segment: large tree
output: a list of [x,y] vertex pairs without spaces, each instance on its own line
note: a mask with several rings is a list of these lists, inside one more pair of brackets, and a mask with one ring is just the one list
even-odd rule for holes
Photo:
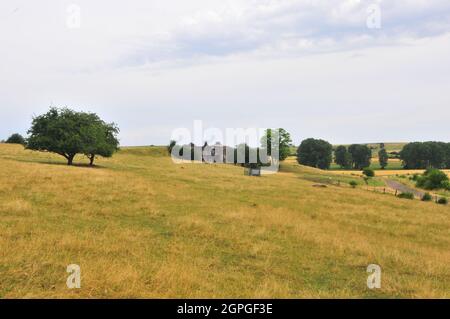
[[262,148],[267,149],[267,155],[272,156],[272,140],[276,141],[277,136],[278,137],[279,145],[279,160],[282,161],[286,159],[290,154],[290,148],[292,141],[289,133],[283,128],[279,128],[278,130],[267,129],[264,135],[261,139]]
[[366,145],[356,144],[354,144],[350,146],[348,150],[352,157],[352,164],[353,168],[358,169],[362,169],[370,166],[371,163],[372,153],[371,149]]
[[92,165],[96,155],[110,157],[118,148],[118,144],[117,135],[119,130],[114,123],[108,124],[101,120],[96,114],[83,112],[78,112],[65,108],[60,109],[56,108],[51,108],[47,113],[33,118],[32,125],[28,132],[29,136],[26,147],[32,150],[51,152],[61,155],[67,159],[68,165],[72,165],[74,157],[78,154],[85,154],[89,158]]
[[318,168],[323,169],[328,169],[332,161],[332,145],[326,141],[319,139],[310,138],[303,141],[300,145],[297,150],[297,159],[298,163],[304,165]]
[[341,145],[342,146],[338,146],[335,151],[335,160],[336,164],[340,165],[342,169],[343,168],[350,168],[352,160],[351,155],[348,151],[346,147]]

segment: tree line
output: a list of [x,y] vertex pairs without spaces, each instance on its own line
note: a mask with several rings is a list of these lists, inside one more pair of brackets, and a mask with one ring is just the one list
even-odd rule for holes
[[450,143],[440,142],[434,142],[415,142],[405,145],[400,153],[400,157],[404,164],[404,168],[411,169],[420,169],[435,168],[439,169],[446,168],[450,168]]
[[[360,170],[370,166],[372,159],[372,150],[369,146],[361,144],[355,144],[348,146],[337,146],[333,151],[333,147],[329,142],[319,139],[310,138],[303,141],[297,149],[297,159],[300,164],[323,169],[329,169],[333,160],[334,153],[334,162],[344,169],[355,169]],[[390,156],[401,159],[404,169],[425,169],[432,168],[441,169],[446,168],[450,169],[450,143],[440,142],[414,142],[406,144],[399,153],[396,152],[388,153],[383,143],[380,144],[380,148],[378,155],[379,164],[382,170],[388,166]]]
[[[297,150],[297,159],[298,163],[304,165],[322,169],[329,169],[333,160],[333,146],[327,141],[320,139],[309,138],[302,141]],[[350,169],[362,169],[370,166],[372,157],[372,150],[367,145],[353,144],[348,147],[344,146],[338,146],[334,151],[335,162],[343,168]],[[383,152],[379,151],[384,162],[385,156],[387,161],[387,153],[383,148]]]

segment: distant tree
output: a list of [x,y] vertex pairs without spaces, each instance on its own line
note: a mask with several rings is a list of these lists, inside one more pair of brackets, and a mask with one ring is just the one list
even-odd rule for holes
[[13,133],[5,142],[5,143],[12,144],[18,144],[25,145],[25,138],[21,135],[17,133]]
[[381,168],[384,169],[386,168],[388,164],[389,158],[387,151],[386,152],[385,148],[382,148],[378,153],[379,163]]
[[332,161],[332,145],[326,141],[319,139],[310,138],[303,141],[297,150],[297,160],[300,164],[304,165],[318,168],[323,169],[328,169]]
[[380,143],[379,146],[380,149],[384,149],[385,147],[385,143]]
[[101,120],[95,113],[76,112],[67,108],[60,109],[56,108],[51,108],[47,113],[33,118],[32,125],[28,132],[30,136],[27,141],[27,148],[33,150],[51,152],[61,155],[67,159],[68,165],[72,165],[74,157],[78,154],[84,154],[89,157],[91,165],[93,163],[96,155],[110,157],[118,148],[118,144],[117,135],[119,130],[114,123],[108,124]]
[[352,157],[352,167],[359,170],[370,166],[371,163],[372,153],[371,149],[366,145],[356,144],[354,144],[350,146],[348,150]]
[[351,154],[350,154],[345,146],[338,146],[335,151],[335,160],[336,164],[340,165],[342,169],[343,168],[350,168],[351,166],[352,159],[351,158]]
[[449,156],[448,143],[438,142],[413,142],[405,145],[400,153],[400,157],[403,162],[403,166],[408,169],[445,168],[450,162]]
[[267,149],[267,155],[272,156],[272,142],[278,134],[279,146],[279,160],[284,161],[290,154],[290,148],[292,141],[289,133],[283,128],[279,128],[277,133],[277,130],[267,129],[264,135],[261,139],[262,148]]

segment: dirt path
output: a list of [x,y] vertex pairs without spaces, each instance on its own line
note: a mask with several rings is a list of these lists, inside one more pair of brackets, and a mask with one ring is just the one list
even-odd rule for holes
[[415,197],[420,198],[422,198],[425,193],[416,189],[409,187],[397,181],[390,179],[386,179],[386,182],[387,186],[402,193],[407,193],[405,192],[413,193]]

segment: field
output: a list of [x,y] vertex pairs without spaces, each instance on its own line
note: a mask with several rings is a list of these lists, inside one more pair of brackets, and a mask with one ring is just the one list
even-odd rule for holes
[[[389,159],[388,164],[388,165],[383,171],[396,171],[403,170],[402,162],[398,159]],[[380,167],[378,158],[372,158],[370,168],[374,170],[381,170],[381,167]],[[333,162],[330,167],[331,170],[346,171],[350,171],[352,170],[343,169],[337,164]],[[389,172],[385,174],[393,174],[391,173],[393,172],[389,173]]]
[[[83,166],[67,167],[62,158],[48,154],[25,151],[20,146],[0,144],[0,298],[93,298],[151,297],[184,298],[303,298],[356,297],[369,298],[403,298],[407,297],[450,298],[450,206],[399,199],[391,195],[374,193],[361,188],[351,189],[346,182],[357,177],[303,167],[292,161],[284,162],[280,173],[271,176],[253,177],[244,176],[242,168],[233,165],[173,164],[164,149],[155,147],[125,148],[111,159],[98,161],[96,169]],[[369,290],[366,285],[368,264],[379,264],[382,269],[382,289]],[[82,275],[82,289],[69,290],[66,286],[68,264],[80,264]],[[328,187],[312,187],[317,183],[325,183]]]

